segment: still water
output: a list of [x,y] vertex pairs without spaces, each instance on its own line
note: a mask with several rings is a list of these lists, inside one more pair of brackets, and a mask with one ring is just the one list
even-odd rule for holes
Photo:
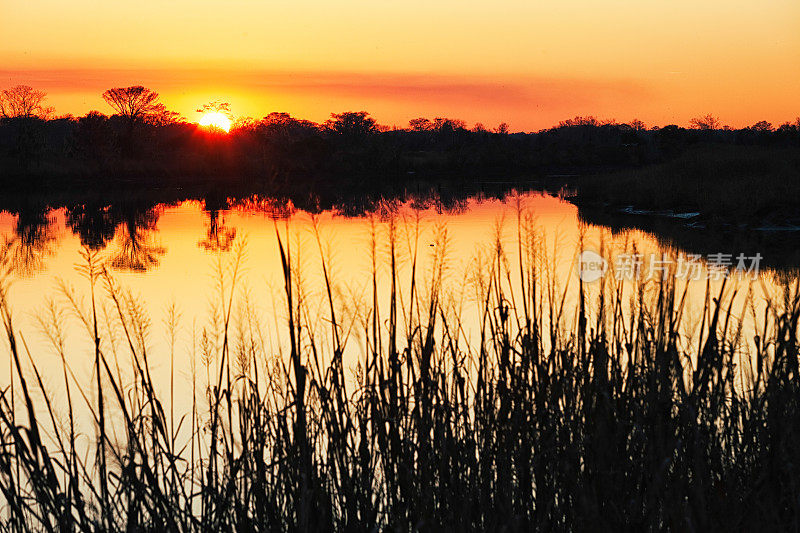
[[[606,278],[618,277],[626,294],[637,289],[638,278],[650,288],[665,265],[677,265],[693,251],[674,249],[649,234],[633,229],[618,231],[582,222],[574,206],[552,195],[525,192],[500,199],[476,197],[446,207],[436,202],[395,202],[355,215],[332,210],[313,214],[265,199],[226,201],[213,207],[197,200],[168,205],[109,207],[98,211],[80,208],[16,214],[0,213],[0,234],[6,238],[4,283],[17,337],[30,355],[24,363],[36,362],[48,392],[58,401],[64,384],[62,352],[74,380],[91,392],[94,357],[93,337],[79,316],[91,317],[91,285],[86,266],[88,254],[95,265],[95,297],[102,348],[114,356],[121,375],[131,376],[124,358],[126,342],[114,301],[107,295],[110,280],[129,318],[134,313],[140,328],[127,334],[144,350],[155,382],[174,399],[176,412],[190,407],[194,391],[203,389],[214,372],[221,330],[227,320],[232,342],[250,346],[275,361],[286,360],[286,303],[279,237],[290,258],[299,301],[308,324],[304,342],[322,342],[331,335],[327,273],[341,337],[346,341],[345,366],[355,373],[361,356],[371,348],[364,344],[364,329],[372,327],[376,303],[380,314],[379,329],[385,328],[390,288],[390,245],[395,247],[402,314],[410,316],[428,303],[431,286],[441,283],[440,313],[456,318],[458,340],[465,355],[477,351],[481,320],[481,284],[495,267],[507,271],[509,306],[519,305],[513,294],[520,253],[535,260],[544,291],[542,308],[559,311],[567,325],[576,321],[581,251],[606,259],[605,276],[588,275],[583,287],[589,303],[596,300]],[[733,275],[726,288],[734,319],[741,324],[744,354],[753,335],[753,317],[761,316],[769,298],[777,296],[792,273],[762,269],[758,275]],[[688,288],[682,343],[696,342],[707,300],[721,290],[726,270],[711,267],[706,256],[691,259],[695,270],[685,277]],[[8,342],[0,342],[0,381],[9,383]],[[758,250],[741,251],[749,269]],[[639,265],[635,272],[614,271],[632,263]],[[735,272],[737,257],[722,258]],[[406,319],[406,327],[413,327],[414,318]]]

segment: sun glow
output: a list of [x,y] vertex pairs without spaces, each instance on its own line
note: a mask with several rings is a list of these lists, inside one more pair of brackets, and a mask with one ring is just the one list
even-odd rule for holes
[[221,112],[216,111],[214,112],[208,112],[203,115],[199,121],[199,124],[204,127],[222,130],[226,132],[230,130],[232,123],[231,119],[228,116]]

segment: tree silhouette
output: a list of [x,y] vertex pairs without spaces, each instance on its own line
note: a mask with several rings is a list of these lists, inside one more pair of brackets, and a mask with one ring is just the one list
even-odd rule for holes
[[214,112],[222,113],[232,119],[231,108],[230,103],[218,100],[215,100],[205,104],[195,111],[199,113]]
[[334,133],[347,137],[362,137],[379,131],[376,121],[365,111],[354,112],[332,113],[330,118],[325,124],[326,129]]
[[46,121],[53,112],[53,108],[44,106],[43,102],[46,97],[46,93],[25,85],[18,85],[0,92],[0,118],[6,119],[12,124],[13,140],[11,152],[16,158],[24,172],[28,171],[32,162],[39,156],[45,143],[44,132],[46,125]]
[[585,117],[581,116],[576,116],[573,118],[564,120],[559,123],[559,127],[569,127],[590,126],[597,127],[601,125],[601,122],[595,117],[590,115]]
[[646,124],[642,121],[638,119],[633,119],[630,123],[631,128],[636,131],[645,131],[647,128]]
[[691,127],[695,129],[709,131],[718,129],[720,125],[719,119],[711,114],[708,114],[702,117],[698,117],[691,119],[690,123]]
[[424,131],[429,131],[433,129],[433,123],[429,119],[422,117],[416,118],[409,121],[409,128],[413,131],[421,132]]
[[762,120],[756,123],[750,127],[751,130],[759,132],[769,132],[773,130],[773,126],[770,122]]
[[319,126],[311,121],[294,118],[289,113],[283,112],[272,112],[263,118],[260,124],[271,133],[279,132],[283,133],[288,132],[292,133],[318,131]]
[[7,118],[47,118],[53,111],[53,107],[46,107],[42,104],[46,97],[46,93],[43,91],[36,90],[29,86],[25,85],[18,85],[0,92],[0,116]]
[[496,133],[501,134],[508,134],[510,131],[510,127],[508,123],[503,122],[498,125],[498,126],[495,131]]
[[165,107],[162,103],[158,102],[159,94],[142,86],[132,86],[124,88],[120,87],[106,90],[103,94],[103,98],[118,114],[126,119],[129,125],[133,126],[137,123],[153,117],[162,116],[167,112]]
[[466,122],[460,119],[452,119],[444,117],[435,117],[433,124],[433,129],[440,132],[453,132],[457,130],[461,130],[466,129]]

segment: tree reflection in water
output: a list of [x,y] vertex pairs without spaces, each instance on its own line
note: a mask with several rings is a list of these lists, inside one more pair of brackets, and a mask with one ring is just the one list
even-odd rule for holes
[[110,241],[114,238],[119,221],[115,210],[109,206],[101,206],[81,205],[69,209],[67,213],[67,223],[71,229],[79,238],[82,245],[93,251],[99,251],[105,249]]
[[27,277],[45,269],[45,259],[55,253],[57,233],[54,228],[54,221],[48,210],[44,207],[36,207],[19,211],[15,225],[13,238],[6,244],[10,265],[10,271],[21,277]]
[[236,237],[237,232],[236,228],[228,228],[225,224],[224,215],[221,215],[219,211],[215,210],[206,212],[209,218],[207,225],[208,226],[206,237],[198,242],[198,246],[210,252],[225,252],[229,251]]
[[136,272],[144,272],[158,265],[161,257],[167,250],[156,242],[157,223],[161,213],[161,208],[155,207],[142,210],[131,206],[120,207],[120,223],[116,229],[113,245],[113,251],[108,262],[113,269]]
[[210,252],[226,252],[230,250],[235,240],[237,232],[236,228],[230,228],[225,225],[224,211],[228,206],[227,201],[221,202],[213,202],[209,199],[206,199],[204,207],[204,211],[208,217],[206,237],[198,242],[198,246],[203,249]]

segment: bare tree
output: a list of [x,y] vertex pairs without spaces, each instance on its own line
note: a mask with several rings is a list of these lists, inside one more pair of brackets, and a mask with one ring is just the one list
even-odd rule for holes
[[28,118],[36,117],[46,119],[53,111],[53,107],[46,107],[42,104],[46,97],[46,93],[43,91],[36,90],[29,86],[25,85],[18,85],[0,92],[0,116],[7,118],[23,117]]
[[719,119],[711,114],[708,114],[702,117],[698,117],[691,119],[690,124],[692,128],[700,130],[714,130],[719,129],[720,123]]
[[159,97],[158,93],[142,86],[131,86],[124,88],[120,87],[107,90],[102,95],[104,100],[120,115],[126,118],[129,124],[132,126],[137,123],[156,116],[164,116],[167,112],[165,107],[162,103],[158,102]]

